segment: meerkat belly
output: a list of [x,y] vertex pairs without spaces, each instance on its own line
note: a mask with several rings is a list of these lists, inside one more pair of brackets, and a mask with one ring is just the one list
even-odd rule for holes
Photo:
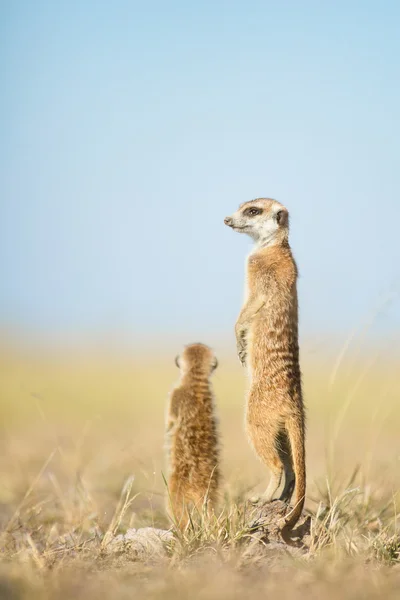
[[248,338],[248,363],[253,381],[258,382],[263,381],[263,387],[270,387],[275,391],[279,389],[286,390],[293,379],[298,377],[298,355],[297,334],[290,321],[290,315],[283,313],[276,313],[272,316],[270,310],[268,313],[262,312],[255,318],[250,328]]

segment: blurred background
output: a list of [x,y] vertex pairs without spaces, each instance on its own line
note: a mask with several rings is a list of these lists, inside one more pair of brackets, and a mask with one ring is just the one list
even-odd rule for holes
[[134,475],[144,522],[162,510],[164,413],[166,398],[178,375],[172,360],[183,344],[200,340],[214,347],[221,363],[214,380],[221,424],[226,489],[233,493],[265,488],[267,476],[250,449],[242,427],[246,378],[235,356],[233,326],[243,298],[244,262],[252,242],[223,226],[223,218],[242,202],[262,195],[277,198],[291,213],[291,242],[299,267],[300,323],[305,395],[308,408],[309,506],[315,491],[326,484],[344,486],[356,471],[392,488],[399,483],[399,409],[400,253],[398,237],[399,206],[400,6],[397,2],[218,2],[55,2],[18,0],[0,3],[0,267],[2,287],[0,298],[1,465],[4,473],[0,501],[4,513],[11,514],[35,474],[45,465],[50,474],[43,482],[43,503],[50,488],[65,499],[79,477],[106,515],[107,501],[117,495],[127,477]]

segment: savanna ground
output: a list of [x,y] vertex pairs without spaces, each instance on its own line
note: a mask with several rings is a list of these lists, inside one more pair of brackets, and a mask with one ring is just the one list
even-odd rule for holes
[[245,377],[236,358],[219,353],[220,365],[213,378],[220,420],[224,482],[222,510],[211,522],[201,524],[165,548],[165,555],[143,559],[130,552],[109,552],[107,547],[114,534],[145,526],[170,528],[164,509],[164,414],[167,395],[179,373],[173,363],[174,352],[140,356],[94,352],[56,353],[3,349],[0,356],[1,407],[0,412],[0,599],[79,599],[177,598],[198,599],[260,598],[279,593],[281,598],[398,598],[400,594],[400,533],[398,520],[400,476],[400,396],[399,359],[389,350],[360,351],[360,344],[340,357],[338,353],[324,354],[319,348],[302,351],[303,380],[308,416],[307,462],[308,466],[307,512],[313,517],[309,549],[298,556],[274,553],[272,548],[262,560],[244,557],[244,500],[263,491],[269,478],[249,447],[243,429]]

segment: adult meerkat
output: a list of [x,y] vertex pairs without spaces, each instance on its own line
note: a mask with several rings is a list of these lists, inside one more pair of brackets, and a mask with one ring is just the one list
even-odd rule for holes
[[272,474],[266,494],[267,499],[278,499],[289,501],[296,483],[294,507],[280,524],[284,532],[289,532],[297,522],[303,509],[306,489],[305,444],[305,417],[302,396],[298,338],[297,268],[288,242],[289,226],[288,210],[280,203],[271,199],[261,198],[244,203],[231,217],[226,217],[224,222],[234,230],[251,236],[256,244],[247,261],[247,283],[246,298],[235,327],[238,355],[243,365],[247,365],[251,381],[247,406],[246,423],[249,436],[257,454],[269,468]]
[[171,393],[167,413],[167,432],[169,451],[169,507],[175,520],[180,528],[184,529],[188,523],[190,506],[201,510],[205,502],[208,511],[214,507],[217,497],[220,478],[217,426],[212,387],[209,379],[218,364],[213,352],[207,345],[196,343],[185,347],[181,355],[175,358],[181,373],[180,381]]

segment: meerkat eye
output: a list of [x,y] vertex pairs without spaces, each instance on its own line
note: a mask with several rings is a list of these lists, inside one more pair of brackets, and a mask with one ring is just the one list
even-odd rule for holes
[[246,210],[244,214],[251,217],[259,215],[263,212],[263,210],[257,207],[251,207],[247,209]]

